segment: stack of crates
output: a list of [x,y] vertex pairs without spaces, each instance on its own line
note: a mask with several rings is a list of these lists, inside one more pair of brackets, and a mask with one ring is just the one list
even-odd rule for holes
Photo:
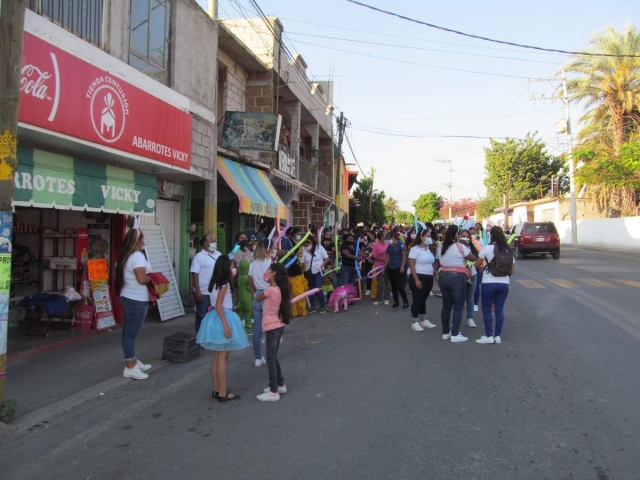
[[162,359],[174,363],[185,363],[193,360],[199,357],[201,348],[196,342],[196,338],[195,334],[183,332],[178,332],[164,338]]

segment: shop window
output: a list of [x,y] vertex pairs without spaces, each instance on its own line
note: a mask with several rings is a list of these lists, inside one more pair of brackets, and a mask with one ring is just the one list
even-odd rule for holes
[[130,0],[130,6],[129,41],[130,45],[129,52],[129,64],[138,70],[164,84],[168,84],[169,78],[170,24],[170,0]]
[[27,0],[27,8],[45,17],[88,42],[102,48],[103,44],[103,18],[104,0]]

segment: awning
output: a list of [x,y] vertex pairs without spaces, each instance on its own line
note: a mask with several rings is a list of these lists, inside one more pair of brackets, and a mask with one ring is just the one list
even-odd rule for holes
[[43,208],[54,208],[58,209],[128,214],[154,214],[156,203],[157,181],[155,176],[108,165],[89,162],[66,156],[30,148],[18,147],[18,164],[14,179],[14,192],[13,205]]
[[279,197],[267,176],[265,172],[233,161],[222,157],[218,156],[218,171],[229,186],[238,196],[240,205],[240,213],[271,217],[288,218],[288,209]]

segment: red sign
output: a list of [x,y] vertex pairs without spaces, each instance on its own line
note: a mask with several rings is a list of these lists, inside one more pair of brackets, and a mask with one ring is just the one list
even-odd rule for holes
[[189,170],[191,163],[191,115],[124,81],[54,46],[35,36],[25,32],[21,75],[19,120],[25,123],[138,155]]

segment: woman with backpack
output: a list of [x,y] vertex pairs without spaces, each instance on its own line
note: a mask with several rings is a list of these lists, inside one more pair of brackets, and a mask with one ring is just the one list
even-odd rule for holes
[[[485,335],[475,341],[480,344],[500,344],[502,328],[504,321],[504,307],[509,291],[510,277],[515,271],[515,258],[512,250],[508,244],[503,231],[501,227],[495,226],[490,229],[490,244],[482,248],[475,265],[477,269],[482,269],[483,259],[487,262],[482,281],[481,297],[485,328]],[[495,330],[493,326],[492,305],[494,305],[495,313]]]

